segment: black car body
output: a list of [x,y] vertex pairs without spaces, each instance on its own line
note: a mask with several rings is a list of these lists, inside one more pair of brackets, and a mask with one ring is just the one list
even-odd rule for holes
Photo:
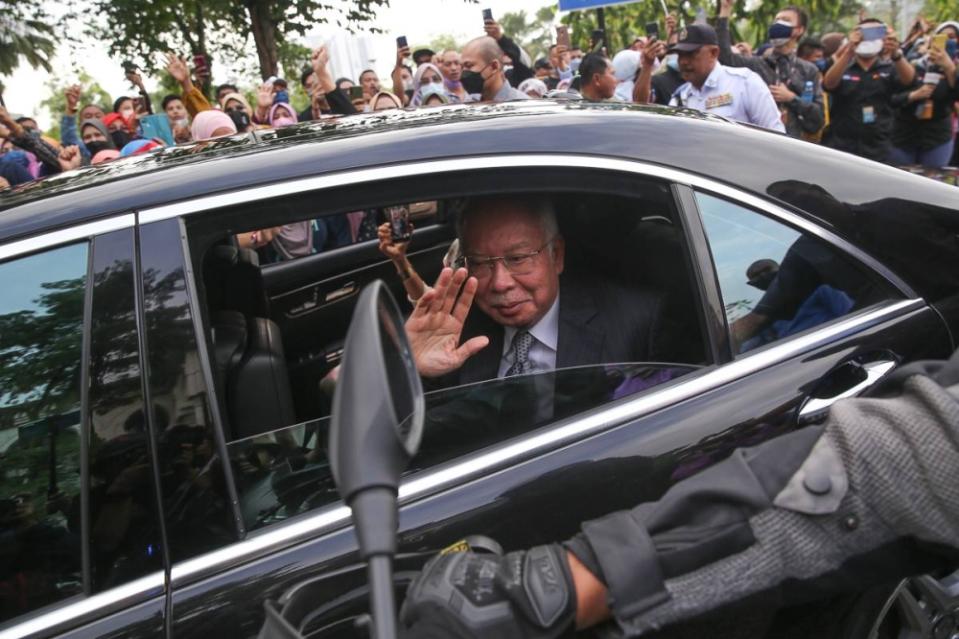
[[[371,240],[271,265],[243,259],[229,240],[234,233],[405,202],[439,201],[438,213],[417,226],[410,259],[430,282],[453,235],[457,201],[479,193],[546,192],[562,203],[567,242],[580,248],[579,265],[594,277],[636,277],[670,296],[680,358],[657,362],[617,362],[550,373],[552,386],[572,389],[553,403],[547,416],[511,412],[509,379],[436,392],[427,398],[439,442],[414,463],[401,489],[401,552],[439,549],[467,534],[484,533],[510,549],[570,536],[582,520],[659,497],[671,484],[731,452],[819,418],[833,400],[861,392],[900,362],[950,355],[959,329],[959,189],[851,156],[685,110],[532,103],[457,107],[350,117],[164,150],[156,154],[58,176],[0,196],[0,277],[7,289],[34,278],[43,286],[13,296],[0,317],[18,331],[40,326],[47,338],[77,336],[49,358],[40,338],[5,338],[0,353],[22,353],[9,367],[24,380],[0,405],[6,475],[0,496],[14,498],[4,525],[19,549],[1,576],[7,599],[0,637],[94,636],[253,637],[264,621],[262,603],[311,578],[316,604],[351,615],[350,601],[336,600],[364,583],[347,508],[338,500],[322,455],[325,418],[317,383],[335,362],[356,295],[365,283],[380,277],[405,298],[395,272]],[[745,279],[740,263],[750,226],[720,228],[727,214],[771,225],[759,244],[780,233],[823,273],[833,299],[850,298],[842,313],[784,331],[742,352],[731,344],[728,324],[751,305],[729,293]],[[8,471],[30,453],[33,471]],[[73,319],[47,324],[61,310]],[[32,500],[34,513],[14,509]],[[619,233],[625,219],[636,234]],[[35,552],[39,568],[22,559]]]

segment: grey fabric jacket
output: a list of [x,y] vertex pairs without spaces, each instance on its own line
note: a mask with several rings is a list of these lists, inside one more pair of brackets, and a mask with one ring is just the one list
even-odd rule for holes
[[[754,447],[735,451],[730,458],[674,486],[660,500],[590,522],[566,546],[607,584],[618,633],[635,636],[773,592],[780,605],[806,601],[813,595],[827,597],[926,572],[930,565],[949,570],[959,562],[959,351],[948,362],[920,363],[904,367],[883,384],[876,397],[837,401],[821,426],[809,426]],[[801,598],[790,601],[790,593],[801,593]]]

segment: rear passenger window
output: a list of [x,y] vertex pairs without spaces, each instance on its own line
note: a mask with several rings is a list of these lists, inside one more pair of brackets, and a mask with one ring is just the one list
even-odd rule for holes
[[19,259],[0,265],[0,278],[5,290],[0,299],[0,622],[82,593],[80,514],[80,446],[82,354],[88,244],[78,244]]
[[866,273],[863,267],[824,242],[741,206],[713,196],[697,193],[697,200],[718,277],[734,354],[743,353],[840,317],[876,302],[892,297],[889,287]]

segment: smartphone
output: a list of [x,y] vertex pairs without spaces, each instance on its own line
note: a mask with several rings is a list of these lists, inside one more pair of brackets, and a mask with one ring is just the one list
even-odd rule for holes
[[492,21],[494,20],[491,9],[483,9],[483,18],[484,22],[488,21]]
[[397,49],[401,49],[409,46],[408,45],[407,37],[405,36],[400,36],[396,38]]
[[399,205],[386,207],[386,214],[390,225],[391,237],[394,242],[403,241],[408,241],[412,235],[412,227],[410,223],[410,211],[408,205]]
[[603,29],[593,29],[591,36],[591,50],[596,51],[604,46],[605,33]]
[[144,138],[158,138],[163,140],[166,144],[171,146],[175,144],[173,133],[168,118],[165,114],[154,114],[150,115],[142,116],[139,120]]
[[567,50],[571,48],[569,30],[567,25],[559,25],[556,27],[557,41],[556,39],[557,45],[564,46],[568,49]]
[[860,29],[863,35],[863,41],[880,40],[886,37],[887,31],[887,27],[884,25],[878,25],[880,26],[866,27]]
[[645,27],[647,38],[659,38],[659,27],[658,22],[648,22]]
[[194,70],[205,70],[207,67],[207,63],[206,56],[202,54],[197,54],[193,56]]
[[362,99],[364,98],[362,86],[352,86],[349,90],[349,96],[351,101]]
[[949,39],[947,34],[943,33],[933,35],[931,46],[939,50],[945,50]]

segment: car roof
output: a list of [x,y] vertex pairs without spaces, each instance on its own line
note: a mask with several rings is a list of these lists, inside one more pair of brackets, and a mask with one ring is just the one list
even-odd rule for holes
[[730,122],[692,110],[638,105],[533,100],[496,104],[478,104],[399,110],[324,119],[290,127],[188,144],[74,171],[17,187],[0,197],[0,239],[5,241],[117,214],[221,192],[324,173],[414,161],[494,154],[547,153],[598,155],[650,162],[714,178],[769,198],[771,185],[787,181],[816,184],[840,202],[857,204],[887,197],[898,197],[953,209],[959,208],[959,192],[953,187],[771,132]]

